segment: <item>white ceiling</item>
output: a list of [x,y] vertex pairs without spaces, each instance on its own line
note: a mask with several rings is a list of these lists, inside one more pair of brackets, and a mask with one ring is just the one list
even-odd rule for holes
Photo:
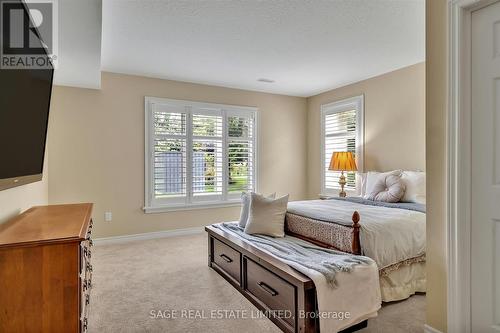
[[[157,1],[147,0],[102,0],[102,22],[101,69],[106,71],[139,75],[276,93],[298,96],[309,96],[423,61],[425,56],[425,0],[302,0],[288,1],[268,0],[260,1],[254,0],[208,1],[184,0]],[[259,78],[273,79],[274,83],[257,82]]]

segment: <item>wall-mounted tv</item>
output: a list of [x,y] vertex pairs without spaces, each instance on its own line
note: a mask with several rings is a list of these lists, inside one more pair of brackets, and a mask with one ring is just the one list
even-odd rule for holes
[[[51,64],[48,69],[10,69],[0,68],[0,190],[35,182],[42,179],[48,119],[54,69]],[[29,18],[28,12],[24,4],[25,17]]]

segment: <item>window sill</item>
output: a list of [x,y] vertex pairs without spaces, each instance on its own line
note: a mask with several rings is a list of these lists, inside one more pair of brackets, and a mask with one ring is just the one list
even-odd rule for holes
[[143,207],[144,213],[148,214],[159,213],[171,212],[178,211],[184,211],[206,209],[223,208],[240,206],[242,201],[238,200],[239,201],[232,201],[209,203],[204,202],[200,203],[195,203],[187,204],[173,205],[153,206]]

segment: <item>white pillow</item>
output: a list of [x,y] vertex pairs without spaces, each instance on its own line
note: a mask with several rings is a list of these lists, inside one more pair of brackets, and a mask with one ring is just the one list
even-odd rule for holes
[[382,173],[375,171],[369,171],[366,176],[366,179],[365,192],[363,196],[364,199],[369,199],[370,194],[373,192],[374,186],[376,182],[377,182],[379,177],[383,177],[385,179],[388,175],[392,175],[401,176],[401,170],[395,170],[383,173]]
[[[246,224],[247,224],[249,212],[250,198],[250,193],[241,192],[243,193],[241,195],[242,205],[240,214],[239,225],[241,228],[245,228]],[[268,198],[273,199],[276,197],[276,193],[274,193],[270,195],[269,194]]]
[[360,196],[363,198],[366,193],[367,177],[367,173],[363,173],[359,172],[358,171],[356,181],[357,179],[357,185],[359,189],[360,187]]
[[426,173],[419,171],[403,171],[401,178],[406,187],[405,193],[401,201],[404,202],[408,202],[426,204]]
[[248,234],[261,234],[276,237],[284,237],[285,233],[284,232],[285,214],[286,214],[289,195],[276,199],[267,198],[255,193],[251,193],[251,198],[250,203],[248,220],[244,231]]

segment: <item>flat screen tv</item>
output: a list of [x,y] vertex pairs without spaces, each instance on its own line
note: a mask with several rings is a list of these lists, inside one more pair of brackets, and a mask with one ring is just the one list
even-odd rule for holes
[[48,69],[0,69],[0,190],[35,182],[42,179],[49,111],[54,68],[50,65]]

